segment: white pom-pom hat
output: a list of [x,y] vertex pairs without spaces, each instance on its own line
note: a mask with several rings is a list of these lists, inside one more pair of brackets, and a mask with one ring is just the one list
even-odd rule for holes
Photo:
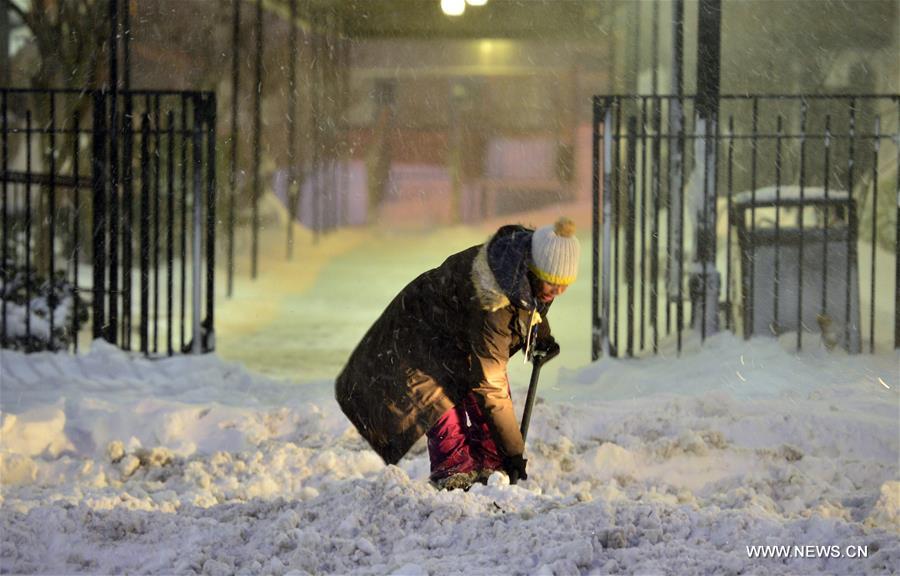
[[562,217],[554,225],[550,225],[539,228],[534,232],[532,239],[532,261],[530,265],[531,271],[540,279],[551,284],[568,285],[576,280],[580,249],[579,241],[575,236],[575,224],[570,218]]

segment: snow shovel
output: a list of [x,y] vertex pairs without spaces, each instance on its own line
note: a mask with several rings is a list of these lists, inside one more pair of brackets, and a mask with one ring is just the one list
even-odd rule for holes
[[[523,440],[523,444],[526,439],[532,412],[536,397],[537,386],[541,369],[543,365],[553,359],[560,353],[560,346],[554,342],[548,350],[535,350],[533,354],[532,361],[533,366],[526,401],[524,408],[520,429]],[[513,471],[510,476],[510,484],[517,484],[518,478],[518,471]]]

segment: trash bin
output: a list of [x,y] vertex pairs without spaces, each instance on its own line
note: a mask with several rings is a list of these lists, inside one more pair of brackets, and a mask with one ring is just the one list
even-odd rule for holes
[[[740,308],[736,316],[741,319],[745,338],[755,335],[776,335],[801,329],[805,332],[819,333],[827,347],[840,346],[852,353],[860,352],[860,311],[855,230],[856,206],[845,192],[830,192],[826,198],[823,189],[806,189],[802,200],[797,189],[786,188],[776,196],[773,189],[758,190],[754,198],[748,191],[737,195],[732,202],[731,223],[737,234],[740,257]],[[800,227],[800,211],[803,211],[803,228]],[[776,209],[779,226],[775,227]],[[803,307],[798,319],[798,306]],[[776,259],[779,268],[776,279]]]

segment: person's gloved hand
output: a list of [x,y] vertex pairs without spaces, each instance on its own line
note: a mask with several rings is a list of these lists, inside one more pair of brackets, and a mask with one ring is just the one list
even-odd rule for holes
[[552,335],[549,335],[545,337],[538,339],[535,344],[535,353],[544,356],[556,356],[560,351],[560,346]]
[[504,461],[504,469],[510,479],[511,483],[515,483],[515,481],[527,479],[526,467],[527,461],[521,454],[519,455],[506,457]]

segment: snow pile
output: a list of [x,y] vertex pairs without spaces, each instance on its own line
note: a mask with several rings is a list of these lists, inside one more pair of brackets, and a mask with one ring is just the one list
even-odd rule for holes
[[[349,425],[333,401],[330,381],[299,385],[268,379],[212,356],[146,360],[98,342],[83,355],[0,353],[2,380],[0,566],[5,573],[179,573],[227,574],[382,573],[388,574],[587,573],[896,573],[900,568],[900,404],[897,355],[859,356],[813,351],[798,355],[784,351],[776,340],[744,342],[724,334],[678,359],[665,356],[637,361],[603,360],[578,371],[561,371],[558,384],[541,392],[528,440],[529,480],[512,487],[500,473],[468,492],[437,492],[427,483],[428,461],[421,444],[397,467],[386,467]],[[868,557],[749,558],[746,547],[763,545],[865,547]]]

